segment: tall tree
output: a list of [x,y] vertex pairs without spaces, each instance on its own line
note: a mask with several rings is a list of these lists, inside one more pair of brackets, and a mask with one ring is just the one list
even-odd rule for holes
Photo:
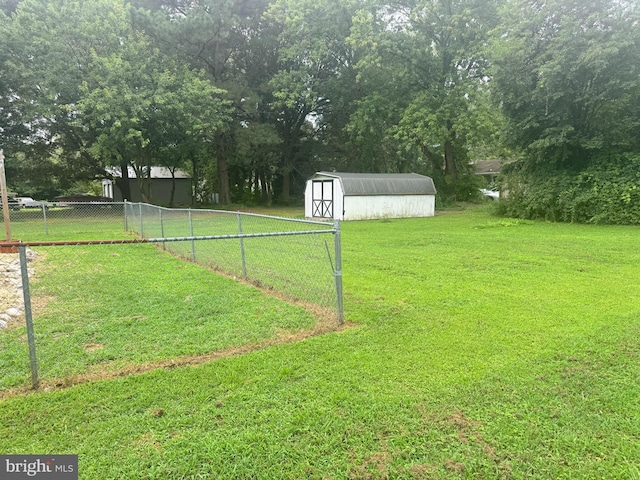
[[[246,65],[250,58],[248,53],[260,47],[256,41],[262,30],[262,14],[267,7],[267,0],[207,0],[191,1],[169,0],[139,0],[132,3],[151,10],[154,14],[150,16],[143,12],[138,18],[140,23],[157,41],[160,48],[187,58],[193,66],[204,69],[217,86],[224,88],[227,92],[226,98],[236,106],[235,123],[229,130],[217,132],[214,144],[214,152],[216,163],[216,177],[220,203],[231,203],[230,173],[236,149],[235,136],[237,129],[245,127],[248,111],[243,104],[247,98],[254,97],[258,85],[265,84],[263,79],[253,77],[253,82],[247,82],[249,70],[255,74],[258,70],[254,65]],[[265,42],[262,49],[263,56],[254,56],[253,60],[268,74],[270,70],[269,59],[271,55],[269,42]]]
[[325,146],[338,138],[347,122],[357,96],[356,76],[357,50],[347,40],[351,31],[354,15],[370,3],[365,0],[324,0],[318,1],[278,0],[270,7],[269,16],[282,26],[280,56],[280,70],[271,82],[276,100],[273,104],[278,120],[277,128],[282,138],[281,162],[279,166],[283,179],[282,197],[286,200],[290,193],[290,180],[293,172],[306,173],[303,164],[313,160],[313,155],[305,147],[313,144],[317,155],[332,153]]
[[129,166],[134,167],[144,201],[153,201],[146,187],[151,166],[161,163],[173,173],[191,157],[198,154],[197,150],[206,148],[206,143],[213,141],[217,132],[223,130],[229,119],[228,106],[220,97],[224,92],[214,86],[199,73],[190,69],[176,58],[166,55],[151,47],[143,34],[138,34],[123,40],[123,47],[121,51],[108,57],[94,57],[90,74],[90,82],[85,82],[81,90],[83,94],[78,104],[79,122],[96,130],[97,138],[91,149],[93,154],[107,163],[121,166],[121,176],[115,180],[121,182],[120,188],[127,199],[128,184],[127,172]]
[[543,3],[523,0],[512,0],[503,12],[503,27],[494,43],[494,74],[495,94],[510,122],[509,137],[515,146],[526,152],[532,162],[552,162],[567,165],[584,166],[595,153],[603,151],[637,150],[639,145],[637,131],[640,124],[639,77],[637,67],[640,62],[640,35],[638,10],[633,3],[608,0],[585,2],[574,0],[556,0]]
[[[186,64],[153,48],[145,35],[133,27],[130,5],[118,0],[90,0],[83,2],[68,0],[22,0],[10,17],[2,16],[5,35],[1,36],[3,76],[0,82],[0,105],[9,120],[0,126],[26,154],[14,158],[20,162],[22,174],[56,169],[63,189],[65,178],[90,179],[105,175],[105,166],[116,165],[122,169],[122,178],[126,179],[129,165],[136,167],[148,166],[160,156],[168,161],[168,151],[182,151],[183,146],[211,141],[225,121],[224,106],[218,97],[223,93],[198,73],[190,70]],[[125,180],[122,185],[128,198],[126,191],[128,184]],[[40,166],[50,164],[49,170]]]
[[[574,0],[551,0],[545,3],[526,0],[511,0],[504,7],[502,27],[498,29],[492,46],[494,69],[494,93],[508,120],[508,137],[522,155],[507,173],[510,214],[582,221],[640,222],[640,215],[622,216],[621,212],[637,211],[640,203],[636,182],[629,183],[638,162],[640,115],[640,78],[637,67],[640,62],[640,13],[635,2],[604,0],[585,2]],[[626,199],[620,205],[613,199]],[[602,205],[608,205],[607,211],[601,211]],[[605,198],[598,192],[608,192]]]
[[[351,142],[369,158],[369,169],[380,171],[418,171],[432,176],[442,192],[466,199],[474,186],[467,181],[459,182],[460,173],[469,171],[469,147],[481,141],[479,133],[494,129],[488,95],[487,60],[483,50],[491,29],[497,24],[496,7],[494,0],[412,0],[380,3],[376,8],[360,11],[356,17],[348,41],[359,49],[359,59],[356,67],[358,92],[354,110],[346,127]],[[368,163],[364,160],[359,163],[366,167]]]
[[497,20],[496,2],[492,0],[421,0],[411,6],[411,11],[407,24],[407,34],[415,35],[418,40],[415,54],[425,62],[429,76],[423,90],[416,93],[400,122],[398,136],[412,142],[422,151],[436,173],[442,157],[441,169],[447,182],[455,187],[459,174],[468,164],[468,140],[469,130],[478,119],[474,117],[484,103],[478,102],[486,85],[486,60],[483,54],[483,48],[488,38],[490,30],[496,26]]
[[10,99],[9,109],[16,139],[28,155],[43,162],[49,161],[53,153],[76,175],[94,176],[101,171],[101,165],[94,160],[87,150],[87,145],[94,139],[94,133],[78,125],[76,105],[80,96],[79,87],[87,77],[94,54],[106,55],[120,48],[120,39],[127,36],[130,26],[126,6],[119,1],[95,0],[80,3],[62,0],[49,1],[39,0],[22,0],[7,22],[1,39],[5,60],[2,66],[3,75],[7,80],[3,97]]

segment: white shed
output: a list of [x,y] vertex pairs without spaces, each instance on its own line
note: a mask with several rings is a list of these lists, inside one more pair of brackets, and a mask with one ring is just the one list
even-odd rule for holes
[[340,173],[332,172],[318,172],[307,180],[305,192],[305,216],[309,218],[327,218],[341,220],[356,220],[386,218],[419,217],[429,217],[434,215],[436,190],[432,178],[414,173],[404,174]]

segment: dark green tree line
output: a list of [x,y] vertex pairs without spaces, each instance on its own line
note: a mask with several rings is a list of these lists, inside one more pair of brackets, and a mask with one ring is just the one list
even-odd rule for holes
[[[11,180],[20,188],[51,194],[70,189],[75,181],[98,178],[118,168],[123,179],[131,166],[142,184],[151,165],[188,169],[194,178],[199,199],[218,193],[221,202],[286,202],[300,197],[307,177],[317,170],[424,173],[433,177],[443,198],[471,200],[479,186],[470,161],[498,156],[512,155],[503,183],[510,196],[502,208],[511,215],[583,221],[631,222],[630,216],[607,217],[596,204],[629,211],[640,201],[631,166],[638,164],[640,107],[638,8],[636,1],[430,0],[87,0],[7,0],[0,3],[0,146],[6,149]],[[617,200],[602,203],[606,191]]]
[[640,210],[640,200],[637,170],[640,151],[638,132],[640,124],[640,34],[638,10],[636,2],[557,0],[543,3],[515,0],[505,6],[503,24],[497,33],[492,50],[494,93],[508,120],[508,140],[521,154],[519,161],[511,166],[506,184],[510,192],[510,200],[505,206],[512,215],[576,221],[640,223],[640,215],[628,215],[632,209]]

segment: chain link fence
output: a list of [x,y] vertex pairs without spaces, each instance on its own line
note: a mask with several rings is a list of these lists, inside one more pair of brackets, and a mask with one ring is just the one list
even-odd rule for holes
[[[33,387],[38,385],[36,345],[48,368],[47,378],[64,376],[90,369],[92,362],[101,367],[128,359],[136,361],[137,351],[162,352],[167,347],[166,356],[202,354],[224,348],[255,342],[274,329],[298,328],[303,316],[280,312],[277,302],[267,307],[264,299],[256,302],[249,290],[235,291],[244,282],[258,287],[270,295],[302,306],[304,311],[325,317],[331,310],[342,324],[341,248],[339,224],[216,210],[173,209],[135,203],[94,204],[44,204],[39,208],[11,211],[12,242],[0,242],[0,335],[9,334],[1,343],[0,369],[13,372],[14,379],[5,377],[4,387],[20,384],[20,371],[24,372],[28,348]],[[35,261],[39,264],[36,270],[36,333],[34,337],[29,278],[35,276],[30,263]],[[201,275],[193,263],[223,275]],[[209,287],[212,276],[226,282],[223,286]],[[228,327],[235,321],[243,326],[235,329]],[[68,299],[59,306],[52,299]],[[158,311],[152,309],[154,305],[165,305]],[[100,345],[112,345],[111,351]]]
[[257,286],[272,289],[288,299],[338,309],[338,316],[342,317],[341,284],[336,276],[341,274],[339,224],[216,210],[169,209],[147,204],[126,203],[125,208],[125,224],[128,231],[134,232],[140,237],[154,242],[173,254],[243,280],[249,281]]
[[[143,239],[151,239],[163,249],[182,258],[250,282],[257,286],[272,289],[289,300],[306,302],[329,308],[336,308],[341,316],[341,292],[337,291],[336,274],[341,274],[339,224],[227,211],[191,209],[170,209],[142,203],[114,202],[43,202],[35,206],[10,210],[11,236],[13,240],[26,242],[39,241],[70,241],[126,239],[134,235]],[[4,228],[4,221],[0,214],[0,227]]]
[[[34,202],[34,206],[24,207],[14,207],[9,209],[9,214],[12,238],[26,241],[31,240],[95,240],[121,238],[124,230],[124,202]],[[0,226],[5,232],[4,217],[0,214]]]

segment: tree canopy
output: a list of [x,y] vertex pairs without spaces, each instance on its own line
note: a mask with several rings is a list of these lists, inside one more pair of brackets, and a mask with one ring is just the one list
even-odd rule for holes
[[640,199],[633,168],[640,162],[640,28],[636,0],[552,0],[545,2],[530,0],[236,0],[6,0],[0,3],[0,147],[5,149],[10,185],[24,193],[49,197],[120,169],[122,179],[131,166],[142,183],[150,165],[187,169],[195,179],[197,199],[207,201],[216,192],[221,202],[290,202],[301,197],[305,181],[314,171],[417,172],[433,176],[441,201],[474,199],[481,181],[474,174],[473,161],[499,158],[506,164],[500,185],[509,196],[499,203],[506,214],[576,221],[639,223]]
[[[494,94],[507,119],[508,141],[521,153],[520,160],[511,165],[505,180],[512,197],[506,206],[510,214],[559,220],[606,222],[640,223],[640,217],[627,215],[639,202],[637,167],[640,157],[638,130],[640,126],[640,26],[637,6],[634,2],[601,0],[586,2],[575,0],[555,0],[544,3],[520,0],[514,0],[504,7],[505,21],[496,34],[492,48]],[[606,215],[601,211],[604,205],[609,205]]]

